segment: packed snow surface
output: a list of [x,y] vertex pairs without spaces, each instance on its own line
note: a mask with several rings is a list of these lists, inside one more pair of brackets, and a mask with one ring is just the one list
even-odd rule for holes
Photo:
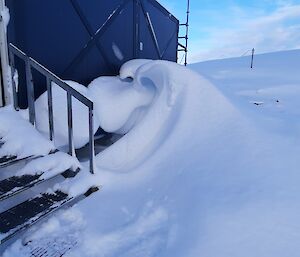
[[[130,83],[134,90],[147,90],[138,93],[141,98],[148,100],[142,115],[135,118],[127,133],[114,145],[98,155],[96,159],[97,174],[92,176],[82,172],[75,179],[75,183],[66,182],[60,186],[72,194],[76,194],[94,184],[103,184],[102,190],[83,201],[68,212],[74,214],[67,222],[64,214],[58,215],[27,235],[26,240],[55,240],[58,236],[66,238],[71,235],[78,244],[65,256],[128,257],[199,257],[263,257],[299,257],[300,223],[299,218],[300,204],[298,199],[300,175],[299,118],[300,79],[297,72],[300,62],[300,51],[295,51],[256,56],[254,69],[250,69],[250,57],[215,61],[191,65],[189,69],[176,64],[162,61],[132,61],[122,66],[120,78],[115,78],[116,95],[122,99],[119,82]],[[5,257],[26,256],[26,248],[18,241],[4,253]],[[126,77],[134,78],[131,82]]]
[[48,140],[38,133],[36,130],[27,120],[23,119],[19,112],[14,111],[12,107],[6,107],[0,109],[0,140],[3,144],[0,148],[0,157],[7,156],[16,156],[21,159],[26,157],[33,156],[40,156],[47,155],[50,151],[55,149],[54,145]]
[[74,171],[78,168],[80,168],[80,164],[76,158],[71,156],[68,154],[61,152],[56,152],[56,153],[49,155],[33,160],[27,164],[20,170],[16,174],[17,176],[28,175],[42,174],[41,179],[47,179],[65,171],[69,169],[70,169]]

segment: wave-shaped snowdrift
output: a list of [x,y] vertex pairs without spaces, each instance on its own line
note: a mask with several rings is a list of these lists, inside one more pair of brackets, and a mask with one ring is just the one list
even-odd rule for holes
[[[140,85],[151,84],[155,89],[155,95],[142,119],[114,146],[106,151],[104,157],[98,156],[97,161],[99,170],[96,176],[77,177],[78,185],[69,185],[72,193],[94,183],[103,184],[103,192],[97,195],[93,201],[84,203],[80,208],[88,222],[81,245],[68,256],[128,256],[132,257],[147,256],[179,257],[183,256],[194,257],[202,253],[206,256],[280,256],[292,249],[298,249],[298,232],[294,231],[295,224],[299,225],[295,215],[300,208],[293,199],[299,194],[298,184],[299,178],[299,148],[295,143],[271,134],[261,131],[234,107],[231,102],[218,91],[213,84],[191,71],[173,63],[156,61],[140,65],[133,63],[125,64],[121,70],[121,77],[131,76]],[[163,210],[163,219],[155,216],[155,223],[150,226],[140,223],[146,213],[150,217],[159,210]],[[106,245],[104,255],[97,245]],[[129,172],[123,173],[115,171],[125,171],[134,166]],[[100,168],[105,166],[113,172]],[[291,238],[290,231],[296,232]]]
[[[135,118],[126,120],[130,122],[132,127],[125,136],[105,151],[97,156],[96,161],[98,167],[113,170],[127,170],[132,168],[140,163],[164,142],[170,130],[170,126],[174,126],[176,120],[180,115],[181,107],[179,106],[183,103],[184,93],[183,89],[188,83],[182,78],[174,78],[174,72],[170,70],[170,62],[167,66],[165,62],[157,61],[148,61],[134,60],[124,64],[120,71],[120,78],[124,79],[129,77],[133,78],[132,86],[131,90],[147,96],[146,106],[136,106],[135,110],[130,113]],[[132,102],[130,98],[125,99],[125,101]],[[118,109],[114,111],[118,112]]]
[[[181,113],[185,89],[192,83],[197,83],[198,77],[190,75],[191,71],[186,70],[176,64],[164,61],[132,60],[122,66],[119,77],[100,77],[91,82],[87,88],[75,82],[65,81],[71,86],[94,101],[95,107],[95,132],[99,126],[105,131],[125,135],[119,141],[97,156],[96,163],[98,167],[111,170],[130,169],[137,165],[162,144],[170,130],[170,126],[174,126]],[[66,93],[53,83],[53,97],[55,142],[58,147],[68,143],[67,112]],[[74,98],[73,103],[74,141],[75,147],[80,148],[88,142],[88,109]],[[37,128],[48,135],[48,119],[47,92],[36,101],[37,115]]]

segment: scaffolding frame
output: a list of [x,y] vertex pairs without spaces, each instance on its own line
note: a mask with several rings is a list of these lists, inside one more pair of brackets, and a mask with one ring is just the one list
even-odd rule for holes
[[[185,66],[187,65],[188,57],[188,44],[189,28],[189,24],[190,6],[190,0],[187,0],[187,5],[186,18],[186,22],[184,23],[179,24],[180,27],[185,27],[185,36],[179,36],[178,39],[178,52],[184,52],[184,56],[185,60],[184,64]],[[179,42],[180,39],[184,39],[184,43],[183,44]]]

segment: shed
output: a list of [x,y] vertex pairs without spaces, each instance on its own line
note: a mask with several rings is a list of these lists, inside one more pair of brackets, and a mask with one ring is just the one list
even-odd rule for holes
[[[12,43],[63,79],[69,79],[87,85],[94,79],[102,75],[117,75],[121,65],[127,61],[136,58],[161,59],[177,62],[177,54],[179,21],[160,4],[154,0],[30,0],[5,0],[10,12],[10,22],[8,26],[8,42]],[[25,69],[23,63],[17,61],[16,66],[19,72],[19,104],[21,108],[27,107],[25,82]],[[33,77],[35,84],[35,94],[36,98],[46,90],[45,84],[42,77],[37,74],[33,73]]]

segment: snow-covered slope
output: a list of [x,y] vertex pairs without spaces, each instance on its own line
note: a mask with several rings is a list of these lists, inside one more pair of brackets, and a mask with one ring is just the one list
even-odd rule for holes
[[[300,205],[298,198],[300,177],[298,104],[296,100],[300,94],[297,68],[300,64],[299,51],[256,56],[254,70],[250,70],[250,57],[195,64],[189,67],[195,71],[167,62],[131,63],[128,73],[137,82],[151,84],[156,94],[143,118],[115,146],[104,153],[105,157],[97,156],[98,172],[95,176],[83,175],[77,177],[77,185],[63,185],[75,193],[87,184],[100,182],[103,186],[102,192],[94,195],[68,212],[53,218],[28,237],[37,241],[70,235],[78,241],[77,246],[66,256],[145,257],[245,257],[262,256],[266,257],[299,256],[300,223],[298,216]],[[5,256],[26,256],[26,249],[18,242],[6,252]],[[128,153],[138,153],[137,162],[126,163]],[[103,159],[117,161],[111,163]]]

